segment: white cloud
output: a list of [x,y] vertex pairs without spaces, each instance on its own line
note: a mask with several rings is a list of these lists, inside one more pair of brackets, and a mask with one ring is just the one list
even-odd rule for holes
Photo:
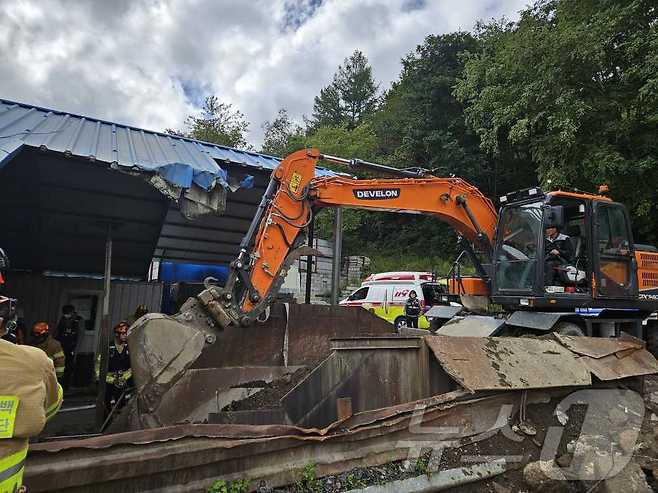
[[297,119],[311,112],[314,95],[329,82],[338,65],[357,48],[363,51],[371,62],[375,76],[385,87],[399,75],[400,59],[430,34],[471,29],[478,19],[505,16],[513,18],[528,0],[325,0],[143,0],[83,1],[65,0],[0,0],[0,65],[0,97],[158,130],[168,127],[180,128],[186,115],[195,111],[204,93],[213,93],[244,112],[251,125],[250,141],[258,146],[262,140],[261,123],[274,117],[278,109],[284,106]]

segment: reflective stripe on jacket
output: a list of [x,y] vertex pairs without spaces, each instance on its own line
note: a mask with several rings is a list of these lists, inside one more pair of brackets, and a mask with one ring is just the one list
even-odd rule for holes
[[13,493],[19,489],[22,483],[25,461],[28,450],[27,443],[24,448],[18,452],[6,457],[0,457],[0,493]]
[[62,388],[57,382],[52,360],[40,349],[27,346],[18,346],[0,339],[0,368],[2,368],[2,377],[0,383],[1,408],[0,419],[9,420],[14,411],[13,402],[18,404],[13,417],[13,424],[4,428],[4,437],[0,439],[0,493],[9,492],[21,486],[24,459],[27,453],[29,438],[39,435],[48,419],[52,418],[58,410],[62,402]]
[[39,344],[34,345],[46,353],[53,363],[57,377],[60,378],[63,376],[65,368],[65,354],[60,343],[50,335],[46,340]]
[[[121,384],[125,384],[132,376],[132,372],[130,366],[129,349],[127,344],[123,345],[120,351],[117,345],[113,340],[110,344],[108,352],[108,370],[106,374],[106,383],[112,385],[119,383],[119,380],[122,380]],[[96,379],[100,379],[100,367],[101,355],[99,354],[96,361],[95,371]]]

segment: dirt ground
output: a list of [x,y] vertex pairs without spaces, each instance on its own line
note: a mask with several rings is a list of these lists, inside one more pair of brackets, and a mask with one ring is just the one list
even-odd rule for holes
[[222,409],[223,412],[230,412],[250,410],[256,410],[276,408],[280,406],[280,399],[308,375],[311,369],[305,367],[298,370],[292,374],[288,374],[281,378],[268,383],[261,380],[240,384],[239,387],[246,388],[261,388],[263,389],[242,400],[238,401],[233,401]]

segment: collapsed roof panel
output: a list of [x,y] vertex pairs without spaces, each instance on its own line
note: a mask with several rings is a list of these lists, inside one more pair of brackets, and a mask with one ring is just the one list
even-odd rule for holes
[[425,341],[445,371],[468,391],[526,389],[577,386],[591,384],[590,372],[580,363],[572,352],[554,341],[525,338],[489,338],[442,336],[428,336]]
[[463,387],[472,392],[484,390],[513,390],[591,385],[591,374],[601,380],[617,380],[629,377],[658,373],[658,361],[645,349],[641,341],[631,337],[614,338],[568,337],[555,335],[557,340],[529,338],[494,337],[488,338],[439,336],[426,336],[426,342],[443,369]]

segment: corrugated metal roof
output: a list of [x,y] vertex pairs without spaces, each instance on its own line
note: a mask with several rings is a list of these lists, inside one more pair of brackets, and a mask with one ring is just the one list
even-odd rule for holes
[[[0,99],[0,208],[8,214],[0,245],[11,255],[13,268],[41,271],[101,273],[104,267],[103,255],[108,222],[117,225],[113,235],[113,273],[126,276],[145,276],[152,257],[179,262],[227,264],[237,256],[240,241],[247,230],[270,179],[270,171],[280,162],[277,158],[99,120]],[[197,184],[203,187],[201,178],[208,174],[234,182],[251,175],[250,185],[227,194],[225,210],[220,214],[208,214],[191,222],[181,214],[179,205],[146,180],[136,179],[131,174],[113,172],[117,169],[156,172],[167,181],[176,182],[167,171],[193,171],[198,177]],[[333,173],[318,169],[318,176]]]
[[[146,130],[89,117],[7,100],[0,99],[0,152],[0,164],[14,153],[16,144],[20,144],[103,162],[113,165],[144,170],[154,170],[170,163],[185,163],[200,171],[209,171],[217,175],[220,169],[218,162],[228,162],[261,169],[274,169],[281,160],[274,157],[153,131]],[[325,170],[318,170],[318,175],[333,174]]]

